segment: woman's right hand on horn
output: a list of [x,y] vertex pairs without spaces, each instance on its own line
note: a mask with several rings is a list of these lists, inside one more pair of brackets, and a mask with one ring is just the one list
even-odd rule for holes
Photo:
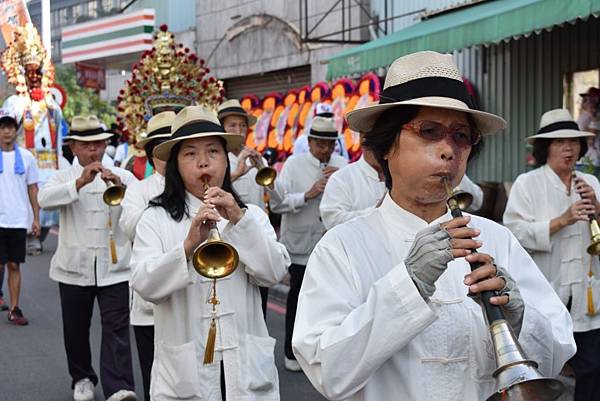
[[192,222],[188,231],[188,235],[184,241],[184,247],[186,259],[189,260],[198,246],[202,244],[208,237],[209,232],[213,222],[215,223],[221,219],[220,215],[217,211],[214,205],[206,204],[200,208],[196,214],[192,219]]
[[570,205],[568,209],[559,217],[561,223],[563,227],[574,224],[578,221],[588,221],[588,215],[595,214],[595,207],[589,199],[581,199]]
[[464,257],[472,253],[472,249],[481,248],[482,242],[472,239],[480,234],[479,230],[467,227],[470,217],[466,216],[453,219],[445,223],[428,227],[418,232],[406,259],[405,264],[409,274],[423,298],[427,301],[435,291],[435,283],[445,270],[449,262],[456,258]]

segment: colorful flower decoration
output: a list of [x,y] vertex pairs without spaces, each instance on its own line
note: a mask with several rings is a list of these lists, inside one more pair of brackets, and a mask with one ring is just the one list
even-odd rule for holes
[[208,77],[210,70],[205,64],[204,60],[200,59],[182,44],[176,44],[172,33],[168,31],[167,25],[163,24],[155,34],[153,48],[143,53],[140,60],[133,66],[131,79],[127,81],[125,88],[121,90],[117,100],[118,115],[117,120],[124,136],[133,135],[138,139],[145,130],[147,121],[155,114],[160,111],[169,110],[177,111],[188,105],[196,104],[205,106],[215,110],[222,101],[224,93],[223,83],[213,77]]

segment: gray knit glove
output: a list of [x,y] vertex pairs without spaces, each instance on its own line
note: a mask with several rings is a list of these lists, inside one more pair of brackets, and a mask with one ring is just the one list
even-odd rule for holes
[[454,259],[452,253],[449,233],[439,225],[433,225],[417,233],[412,246],[405,261],[408,273],[415,284],[421,295],[426,301],[432,296],[435,291],[435,283],[445,270],[448,263]]
[[[516,283],[505,268],[497,265],[492,260],[492,262],[496,268],[496,276],[501,278],[506,282],[503,288],[497,292],[499,296],[506,295],[509,297],[509,302],[502,306],[505,318],[513,330],[514,334],[518,337],[522,326],[524,311],[524,303],[521,295]],[[474,295],[470,294],[468,295],[480,303],[480,298],[479,294]]]

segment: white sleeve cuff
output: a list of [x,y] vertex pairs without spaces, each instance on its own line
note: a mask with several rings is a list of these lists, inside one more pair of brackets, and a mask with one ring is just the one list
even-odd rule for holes
[[532,228],[534,235],[536,246],[536,250],[547,252],[551,252],[550,233],[550,221],[540,221],[538,222],[531,222]]

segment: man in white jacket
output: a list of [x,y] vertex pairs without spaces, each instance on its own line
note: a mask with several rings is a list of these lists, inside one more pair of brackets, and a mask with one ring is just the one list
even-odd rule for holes
[[[94,399],[94,386],[99,382],[92,366],[89,333],[94,303],[97,298],[102,318],[102,346],[100,364],[103,391],[109,401],[135,400],[129,333],[129,299],[128,281],[130,276],[129,261],[131,250],[131,243],[117,223],[121,213],[121,206],[109,206],[103,202],[103,194],[109,181],[117,185],[129,185],[137,180],[132,174],[120,168],[103,166],[101,162],[107,139],[113,134],[104,132],[95,116],[75,116],[72,122],[70,134],[65,139],[70,141],[70,147],[80,163],[56,173],[40,190],[38,198],[41,207],[60,210],[60,230],[57,250],[51,261],[50,278],[59,282],[65,346],[75,401],[90,401]],[[114,239],[117,261],[111,260],[110,243]]]
[[292,337],[298,297],[308,259],[313,249],[326,230],[320,218],[319,206],[324,188],[331,175],[340,168],[346,166],[346,161],[340,156],[332,155],[338,134],[333,119],[315,116],[308,136],[309,152],[289,157],[275,183],[274,190],[269,189],[271,200],[271,211],[282,214],[280,240],[289,251],[292,264],[289,269],[290,277],[290,289],[288,295],[286,312],[285,367],[292,371],[300,371],[291,347]]
[[[128,188],[121,204],[122,212],[119,222],[121,228],[132,242],[135,237],[137,224],[151,200],[163,192],[164,186],[165,162],[153,156],[153,151],[155,147],[169,138],[171,134],[171,124],[176,115],[173,111],[165,111],[154,116],[148,121],[147,130],[147,135],[138,142],[138,146],[144,149],[150,164],[155,169],[154,173],[145,179],[134,183]],[[140,297],[138,293],[132,290],[130,321],[134,329],[143,383],[145,401],[150,401],[150,377],[154,352],[154,326],[153,305]]]
[[[488,302],[501,310],[528,358],[537,361],[542,375],[554,377],[575,351],[571,330],[572,323],[567,311],[524,249],[507,229],[489,220],[476,216],[452,217],[446,204],[447,196],[443,179],[451,186],[458,185],[466,169],[468,159],[477,152],[481,136],[499,132],[507,124],[500,117],[473,109],[466,88],[450,54],[419,52],[399,58],[389,68],[380,104],[349,112],[347,118],[351,129],[368,133],[365,145],[373,150],[385,174],[388,191],[380,207],[369,214],[335,227],[324,236],[310,257],[299,299],[293,347],[299,363],[314,386],[328,399],[354,401],[408,400],[415,401],[477,401],[486,399],[498,390],[492,375],[496,368],[494,349],[487,322],[479,302],[482,291],[497,291]],[[505,395],[510,400],[514,396],[510,387]]]

